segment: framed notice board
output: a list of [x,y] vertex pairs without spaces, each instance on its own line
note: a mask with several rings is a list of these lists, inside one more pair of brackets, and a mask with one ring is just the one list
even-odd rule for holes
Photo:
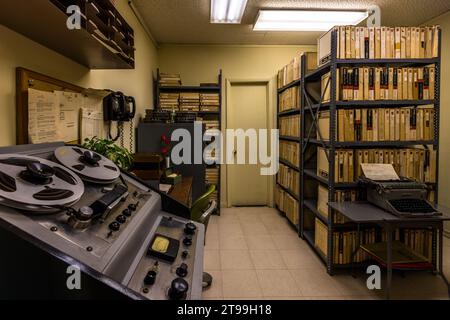
[[[95,126],[96,133],[87,136],[95,135],[101,137],[103,131],[102,100],[108,91],[88,89],[20,67],[16,70],[16,144],[23,144],[62,141],[68,143],[80,143],[81,137],[86,137],[86,132],[92,132]],[[82,124],[83,120],[90,127],[86,129]]]

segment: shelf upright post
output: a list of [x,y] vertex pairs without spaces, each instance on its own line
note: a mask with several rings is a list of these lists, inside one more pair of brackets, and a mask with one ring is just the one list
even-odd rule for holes
[[156,97],[155,102],[156,104],[154,108],[155,110],[157,109],[161,109],[160,102],[160,78],[161,80],[160,74],[160,70],[158,67],[157,71],[156,86]]
[[[222,103],[223,91],[222,93],[223,88],[222,86],[223,82],[223,78],[222,69],[220,69],[218,78],[219,92],[219,116],[218,114],[219,128],[220,132],[222,132],[222,119],[223,107]],[[218,174],[217,191],[217,215],[219,215],[220,217],[221,212],[220,207],[221,209],[221,183],[222,179],[221,174],[221,166],[219,163],[218,168]],[[220,155],[219,160],[224,158],[223,157],[223,151],[224,150],[220,149]],[[223,141],[221,141],[221,144],[223,144]]]
[[[333,202],[335,198],[335,172],[336,128],[336,91],[337,85],[336,81],[338,72],[336,63],[337,57],[337,33],[335,29],[331,36],[331,71],[330,77],[331,81],[330,104],[330,136],[329,134],[330,145],[328,157],[329,163],[329,177],[328,175],[329,183],[328,188],[329,190],[328,201]],[[330,275],[333,274],[334,248],[333,225],[333,211],[330,206],[328,209],[328,239],[327,270]]]
[[442,36],[442,32],[439,28],[438,43],[438,57],[435,64],[435,85],[434,108],[434,142],[436,144],[432,147],[436,150],[436,170],[435,198],[434,200],[437,205],[439,196],[439,186],[438,182],[439,172],[439,168],[440,160],[439,162],[440,152],[440,106],[441,68],[441,52]]
[[305,99],[304,94],[305,86],[306,64],[306,55],[302,55],[300,61],[301,65],[300,74],[301,79],[300,82],[299,94],[300,112],[300,136],[299,147],[301,152],[299,152],[299,166],[300,172],[299,176],[300,182],[299,187],[300,185],[299,214],[299,236],[304,239],[304,202],[305,194],[304,187],[305,189],[304,176],[304,151],[303,153],[305,141],[304,139],[305,135],[305,113]]
[[[279,97],[280,95],[278,85],[279,78],[278,80],[278,73],[277,75],[277,88],[276,92],[277,96],[276,117],[276,127],[279,131],[281,129],[280,126],[280,120],[279,116],[280,108],[280,101]],[[279,170],[275,176],[275,188],[276,186],[275,192],[278,192],[279,187],[278,184],[278,180]],[[280,211],[278,204],[275,203],[276,209]],[[280,166],[280,163],[278,158],[278,166]],[[280,144],[280,137],[279,139],[278,144]],[[281,136],[280,131],[279,132],[279,136]]]

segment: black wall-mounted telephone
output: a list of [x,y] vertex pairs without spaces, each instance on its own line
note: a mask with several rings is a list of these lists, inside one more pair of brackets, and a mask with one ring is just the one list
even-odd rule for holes
[[[103,105],[104,121],[109,122],[109,138],[116,142],[120,137],[121,139],[120,143],[123,148],[124,142],[123,143],[124,135],[124,129],[123,122],[131,122],[130,127],[130,151],[134,150],[133,149],[133,131],[134,129],[133,122],[136,112],[136,103],[134,97],[124,95],[122,92],[113,92],[105,97],[103,101]],[[112,122],[117,122],[117,133],[114,138],[111,132]]]
[[126,96],[121,92],[114,92],[104,98],[103,102],[104,116],[104,121],[111,121],[126,122],[130,121],[134,118],[136,111],[136,103],[134,98],[130,96]]

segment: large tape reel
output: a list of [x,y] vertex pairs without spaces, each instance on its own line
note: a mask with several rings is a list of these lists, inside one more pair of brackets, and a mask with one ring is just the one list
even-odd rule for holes
[[90,182],[100,184],[108,184],[113,182],[119,177],[121,173],[119,169],[112,161],[101,155],[89,150],[73,146],[64,146],[55,150],[54,154],[57,161],[77,174],[84,180]]
[[84,192],[84,184],[78,176],[63,166],[59,164],[40,158],[15,154],[2,154],[0,157],[0,204],[23,210],[36,212],[38,213],[58,211],[58,207],[65,206],[71,206],[79,200]]

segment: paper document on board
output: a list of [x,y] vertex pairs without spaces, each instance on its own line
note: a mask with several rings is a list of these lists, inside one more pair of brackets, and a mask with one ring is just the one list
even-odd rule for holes
[[59,114],[59,108],[55,100],[55,96],[53,92],[42,91],[29,88],[28,91],[28,124],[29,142],[33,144],[51,142],[55,142],[59,140],[58,130]]
[[82,108],[81,111],[81,140],[83,143],[85,139],[90,139],[94,137],[103,138],[104,136],[104,125],[103,112],[101,111],[94,110],[87,108]]
[[83,104],[83,100],[84,98],[82,94],[78,93],[59,91],[54,92],[59,108],[59,113],[58,132],[61,140],[65,142],[73,142],[79,140],[79,128],[78,124],[79,116],[79,111]]
[[372,180],[377,181],[381,181],[400,180],[400,179],[394,168],[391,164],[366,164],[362,163],[361,166],[362,171],[365,177]]

